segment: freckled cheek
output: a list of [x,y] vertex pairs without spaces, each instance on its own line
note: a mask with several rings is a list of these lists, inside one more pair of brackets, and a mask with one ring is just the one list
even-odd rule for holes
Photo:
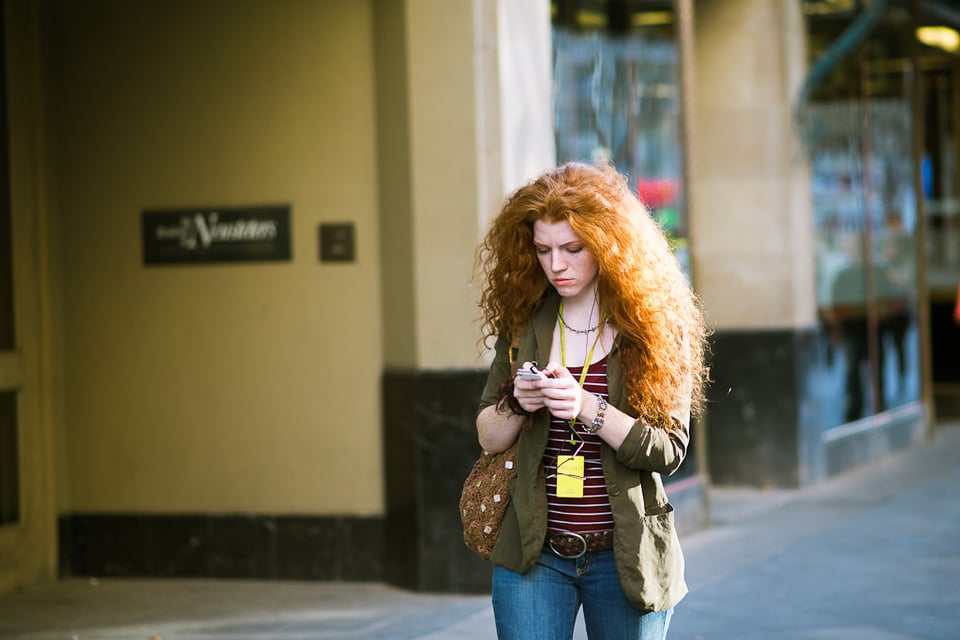
[[589,259],[585,259],[580,262],[579,266],[582,273],[591,277],[595,277],[599,271],[599,267],[597,263],[593,260]]

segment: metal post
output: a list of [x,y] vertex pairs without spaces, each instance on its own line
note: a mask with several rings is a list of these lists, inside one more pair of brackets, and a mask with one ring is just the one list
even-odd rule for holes
[[911,37],[910,57],[912,69],[911,84],[911,100],[913,164],[913,183],[916,201],[915,264],[917,295],[917,319],[920,347],[921,397],[927,413],[927,437],[931,439],[936,421],[936,411],[933,389],[930,313],[930,296],[928,278],[927,233],[928,226],[921,165],[925,138],[925,110],[923,90],[923,80],[919,57],[920,45],[914,34],[920,22],[920,0],[911,0]]

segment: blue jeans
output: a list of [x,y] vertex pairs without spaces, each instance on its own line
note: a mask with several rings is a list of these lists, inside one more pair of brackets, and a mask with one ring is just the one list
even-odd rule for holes
[[502,640],[568,640],[572,638],[578,611],[582,605],[588,637],[592,640],[665,640],[673,610],[646,613],[628,602],[621,588],[612,551],[593,552],[576,559],[563,559],[546,548],[536,563],[526,574],[519,574],[499,566],[494,566],[492,595],[498,638]]

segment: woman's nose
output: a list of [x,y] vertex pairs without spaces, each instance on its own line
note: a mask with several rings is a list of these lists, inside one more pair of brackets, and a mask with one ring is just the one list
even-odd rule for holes
[[553,252],[551,260],[551,267],[553,271],[558,272],[563,271],[566,266],[565,260],[564,260],[559,252]]

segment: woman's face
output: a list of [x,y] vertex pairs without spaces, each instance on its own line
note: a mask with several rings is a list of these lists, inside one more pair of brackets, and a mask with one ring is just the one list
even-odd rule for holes
[[547,278],[563,298],[575,298],[583,293],[592,297],[599,272],[599,266],[594,256],[575,233],[567,221],[552,222],[541,218],[533,223],[533,241],[540,264]]

